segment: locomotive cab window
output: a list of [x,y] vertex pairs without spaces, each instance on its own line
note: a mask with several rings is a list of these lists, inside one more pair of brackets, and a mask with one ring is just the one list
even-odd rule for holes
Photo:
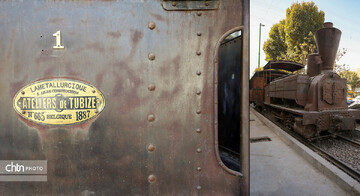
[[241,91],[240,87],[241,83],[242,47],[242,38],[241,31],[236,31],[224,39],[219,47],[218,60],[218,70],[217,79],[218,83],[217,92],[217,101],[218,139],[218,143],[220,158],[227,168],[237,171],[240,171],[240,110],[241,112],[240,103],[240,95]]

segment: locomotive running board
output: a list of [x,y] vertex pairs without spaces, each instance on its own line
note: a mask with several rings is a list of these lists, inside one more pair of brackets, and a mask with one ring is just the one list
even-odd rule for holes
[[319,112],[309,112],[302,110],[294,109],[281,106],[273,104],[264,103],[264,105],[270,106],[274,108],[280,109],[288,112],[294,113],[299,115],[310,114],[315,114]]

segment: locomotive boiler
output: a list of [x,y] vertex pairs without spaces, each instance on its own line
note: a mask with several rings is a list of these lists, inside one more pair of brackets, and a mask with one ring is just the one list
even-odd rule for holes
[[292,129],[304,137],[309,138],[320,136],[323,131],[337,132],[343,130],[350,130],[355,129],[355,121],[360,118],[360,111],[348,109],[346,101],[347,91],[346,81],[333,71],[334,62],[338,48],[341,35],[341,31],[333,27],[333,23],[325,23],[322,29],[318,30],[315,34],[315,36],[318,53],[308,55],[307,70],[307,74],[295,74],[282,77],[276,79],[265,86],[265,95],[264,104],[267,110],[271,112],[276,118],[280,119],[285,126]]

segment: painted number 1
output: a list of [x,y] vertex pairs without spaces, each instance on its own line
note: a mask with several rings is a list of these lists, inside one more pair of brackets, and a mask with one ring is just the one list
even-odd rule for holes
[[64,46],[61,45],[61,34],[60,30],[53,34],[54,37],[56,37],[56,45],[52,47],[55,49],[64,49]]

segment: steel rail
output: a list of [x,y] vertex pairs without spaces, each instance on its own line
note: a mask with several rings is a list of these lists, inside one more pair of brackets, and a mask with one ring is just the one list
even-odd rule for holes
[[319,154],[321,156],[339,168],[352,177],[359,182],[360,182],[360,172],[358,172],[358,171],[347,164],[328,153],[324,150],[312,143],[311,144],[310,142],[308,147]]
[[353,140],[350,138],[340,135],[336,134],[336,137],[340,138],[345,141],[355,146],[360,147],[360,142],[355,140]]
[[360,172],[350,166],[342,161],[336,158],[310,141],[302,137],[298,134],[285,128],[280,122],[274,122],[274,120],[268,117],[271,117],[257,110],[255,111],[257,111],[262,115],[267,118],[272,122],[282,129],[284,131],[296,139],[327,160],[340,169],[359,182],[360,182]]

